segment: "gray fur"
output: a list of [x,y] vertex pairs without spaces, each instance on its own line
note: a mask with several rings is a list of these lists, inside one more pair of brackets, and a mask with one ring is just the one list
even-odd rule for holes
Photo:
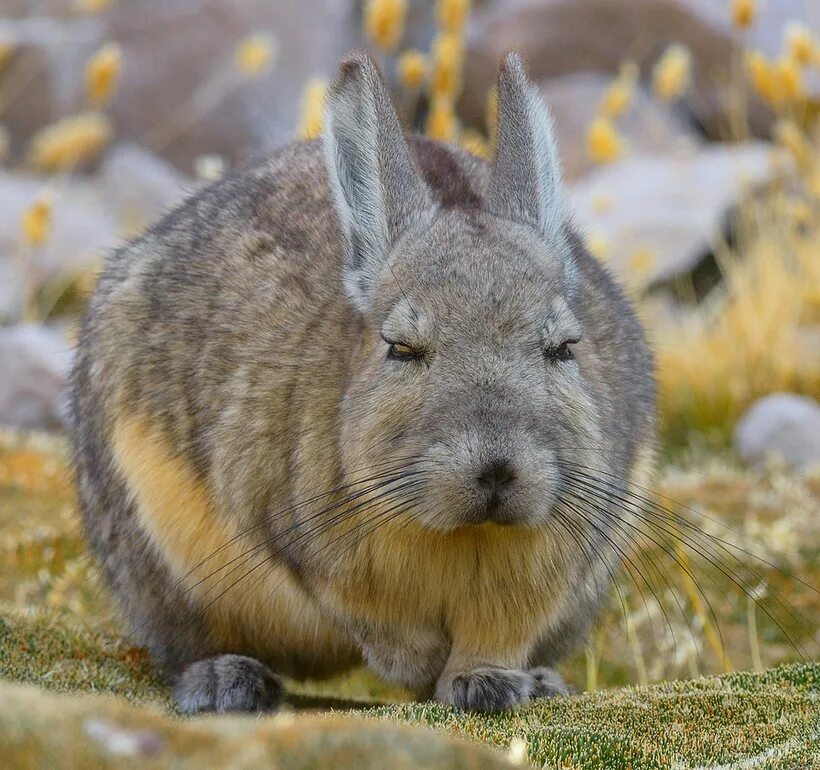
[[275,710],[281,702],[283,691],[281,680],[257,660],[244,656],[228,654],[200,660],[186,667],[179,676],[174,687],[174,696],[184,713],[214,712],[223,713],[235,711],[246,712],[266,712]]
[[397,118],[382,80],[375,68],[357,61],[342,63],[340,76],[329,92],[326,113],[327,127],[323,139],[331,188],[343,235],[346,289],[360,307],[364,308],[392,247],[406,230],[430,217],[432,210],[429,192],[414,167]]
[[532,226],[540,232],[548,242],[558,248],[563,247],[563,231],[566,214],[559,156],[551,117],[535,87],[527,81],[522,62],[517,55],[512,54],[503,62],[499,76],[499,123],[497,152],[487,197],[487,209],[500,217]]
[[[567,538],[550,514],[562,495],[560,460],[605,468],[623,489],[652,438],[654,422],[652,361],[640,326],[622,292],[564,221],[556,152],[545,113],[515,60],[509,60],[501,74],[499,157],[494,168],[459,150],[415,136],[403,139],[376,67],[364,57],[349,59],[331,93],[325,141],[294,144],[198,193],[138,238],[109,257],[84,321],[73,379],[73,436],[83,518],[90,543],[134,636],[173,677],[183,672],[177,692],[184,709],[255,708],[274,702],[267,669],[290,676],[326,676],[368,660],[380,673],[465,708],[498,709],[563,690],[550,675],[532,673],[527,666],[553,666],[583,639],[605,595],[617,556],[604,539],[614,520],[592,530],[579,518],[583,546]],[[492,532],[547,532],[554,541],[568,598],[549,608],[548,619],[505,660],[457,660],[455,631],[444,618],[462,608],[493,608],[512,623],[520,601],[508,598],[503,580],[483,596],[470,587],[444,601],[424,573],[424,551],[393,554],[415,596],[429,597],[430,607],[408,616],[409,596],[392,594],[391,566],[374,562],[365,537],[342,550],[314,527],[333,515],[306,501],[408,457],[421,458],[419,484],[399,499],[404,519],[446,539],[482,525]],[[275,634],[260,637],[241,621],[229,650],[209,630],[203,604],[188,591],[140,522],[134,494],[122,472],[113,443],[114,424],[136,414],[157,428],[206,490],[217,517],[236,532],[253,532],[261,548],[248,565],[281,566],[304,603],[304,616],[322,618],[305,639],[328,634],[336,641],[325,655],[305,645],[284,645]],[[477,574],[493,554],[469,551],[452,554],[453,578]],[[478,478],[495,462],[505,462],[513,478],[491,494]],[[226,652],[251,657],[234,689],[220,663]],[[384,337],[419,350],[419,360],[392,360]],[[580,335],[573,360],[558,363],[546,352]],[[367,601],[384,594],[379,617],[370,617]],[[340,606],[358,591],[363,609]]]
[[484,667],[456,676],[448,688],[439,694],[440,700],[464,710],[491,712],[506,711],[528,701],[533,694],[535,683],[534,677],[525,671],[511,670],[502,668]]

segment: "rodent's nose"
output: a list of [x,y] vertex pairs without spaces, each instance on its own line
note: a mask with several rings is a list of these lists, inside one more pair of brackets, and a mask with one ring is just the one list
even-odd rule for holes
[[498,493],[502,488],[510,484],[516,477],[512,464],[507,460],[497,460],[490,461],[477,476],[478,483],[489,492],[494,495]]

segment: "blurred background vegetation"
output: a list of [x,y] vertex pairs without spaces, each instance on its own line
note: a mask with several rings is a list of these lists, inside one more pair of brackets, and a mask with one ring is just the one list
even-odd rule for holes
[[0,601],[18,606],[45,606],[93,626],[111,626],[110,614],[78,535],[64,453],[64,392],[78,320],[107,250],[140,230],[192,190],[292,139],[313,139],[321,133],[323,96],[342,54],[365,47],[380,61],[406,126],[491,160],[494,152],[496,62],[506,50],[519,50],[554,114],[573,216],[592,252],[616,274],[638,305],[657,354],[662,464],[657,484],[667,513],[685,515],[708,538],[710,552],[691,536],[644,544],[637,574],[627,575],[587,649],[568,668],[577,686],[591,688],[739,668],[760,668],[804,654],[817,658],[820,560],[820,207],[820,3],[812,0],[142,0],[2,0],[0,7],[0,426]]

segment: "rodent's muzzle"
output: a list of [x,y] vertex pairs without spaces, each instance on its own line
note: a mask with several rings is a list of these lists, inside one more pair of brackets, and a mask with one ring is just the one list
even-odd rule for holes
[[[515,523],[505,503],[511,488],[516,483],[517,473],[514,465],[509,459],[495,459],[483,465],[476,477],[476,482],[481,493],[485,498],[484,506],[486,517],[483,521],[501,524],[511,524]],[[480,507],[477,513],[481,516]]]

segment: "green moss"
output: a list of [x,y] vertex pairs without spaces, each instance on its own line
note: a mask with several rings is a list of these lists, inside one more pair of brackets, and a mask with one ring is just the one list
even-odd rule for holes
[[[78,720],[103,719],[107,724],[161,735],[165,762],[180,756],[193,767],[207,745],[212,757],[228,757],[252,733],[260,761],[280,761],[279,767],[403,767],[401,756],[414,757],[415,767],[493,767],[493,754],[460,754],[457,744],[417,738],[417,732],[393,732],[396,724],[432,727],[438,732],[507,750],[515,737],[526,741],[529,760],[536,766],[613,770],[636,770],[729,764],[753,757],[764,757],[754,768],[807,768],[817,766],[820,741],[820,663],[789,664],[759,674],[743,673],[652,686],[598,692],[567,699],[540,702],[511,714],[492,716],[462,713],[431,703],[397,703],[374,707],[328,694],[328,685],[316,691],[306,684],[290,702],[300,707],[320,705],[336,712],[334,721],[323,722],[301,713],[283,734],[275,718],[247,719],[178,720],[163,685],[140,650],[130,648],[117,638],[72,625],[53,613],[27,613],[0,606],[0,679],[40,684],[36,692],[0,684],[0,743],[11,746],[25,734],[26,747],[48,767],[93,765],[101,750],[94,737],[83,736]],[[71,764],[58,750],[54,729],[70,731],[78,764]],[[2,707],[3,698],[20,700],[22,692],[33,707],[29,712]],[[121,697],[91,700],[81,693],[104,693]],[[79,695],[58,699],[48,697],[45,690]],[[359,675],[358,688],[368,687],[369,678]],[[125,707],[127,701],[144,704],[138,708]],[[374,729],[373,721],[390,724]],[[340,764],[343,757],[354,764]]]
[[[758,674],[739,673],[648,687],[598,691],[569,699],[538,703],[503,717],[464,714],[433,704],[409,703],[409,693],[388,686],[364,670],[327,682],[289,683],[288,707],[298,713],[294,719],[217,718],[181,719],[144,651],[129,646],[120,636],[81,540],[62,441],[0,432],[0,747],[0,767],[194,767],[213,766],[302,768],[347,767],[495,767],[504,764],[501,755],[478,744],[506,750],[515,738],[525,741],[529,760],[538,767],[599,770],[711,767],[799,770],[820,766],[820,663],[780,665]],[[810,587],[819,577],[817,501],[820,497],[820,477],[756,476],[714,463],[697,472],[666,471],[662,489],[667,495],[741,528],[749,519],[758,521],[770,550],[784,541],[769,557],[805,581],[801,583],[767,565],[753,564],[758,577],[788,597],[791,611],[782,618],[817,618],[820,594]],[[640,621],[641,597],[626,583],[621,589],[631,610],[645,665],[655,678],[680,676],[696,664],[702,670],[720,670],[718,654],[705,643],[690,604],[683,619],[674,615],[674,604],[664,609],[676,625],[679,643],[699,639],[698,658],[676,664],[675,647],[663,646],[664,621]],[[734,665],[749,666],[746,598],[707,564],[699,564],[689,555],[718,614],[727,651]],[[593,639],[599,660],[594,670],[599,685],[614,685],[636,680],[635,652],[626,642],[619,603],[614,599]],[[760,607],[757,620],[762,660],[768,665],[795,658],[795,648]],[[816,628],[806,621],[785,628],[811,656],[817,648]],[[565,668],[571,680],[579,684],[591,673],[583,654]],[[670,564],[669,578],[678,585],[681,577]]]

